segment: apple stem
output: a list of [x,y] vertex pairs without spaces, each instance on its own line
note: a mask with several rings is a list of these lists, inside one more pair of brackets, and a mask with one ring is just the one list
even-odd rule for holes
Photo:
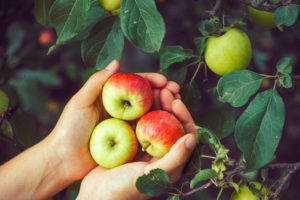
[[109,143],[112,147],[116,144],[113,140],[110,140]]
[[124,100],[123,103],[125,107],[130,107],[131,105],[129,101],[128,100]]
[[143,146],[142,151],[146,151],[149,146],[152,144],[150,143],[148,144],[144,147]]

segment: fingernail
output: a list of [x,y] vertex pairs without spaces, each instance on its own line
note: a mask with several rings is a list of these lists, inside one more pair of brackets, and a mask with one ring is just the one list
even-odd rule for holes
[[191,136],[187,138],[185,142],[185,144],[186,148],[192,151],[195,147],[196,145],[196,141],[194,136]]
[[110,61],[112,62],[107,66],[106,67],[107,70],[112,70],[114,68],[116,60],[112,60],[114,61]]

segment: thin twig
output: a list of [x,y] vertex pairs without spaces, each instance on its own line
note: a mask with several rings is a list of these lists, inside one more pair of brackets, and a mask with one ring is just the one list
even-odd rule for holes
[[180,195],[182,199],[195,193],[202,190],[206,189],[212,185],[212,181],[210,181],[205,184],[190,191],[185,193],[181,193]]
[[213,10],[207,11],[207,14],[211,16],[215,16],[219,10],[221,6],[222,0],[216,0],[216,2],[213,8],[211,9]]
[[293,80],[295,81],[300,80],[300,75],[295,75],[292,74],[290,75],[292,79]]
[[252,7],[260,10],[269,11],[274,11],[279,7],[283,5],[282,2],[281,2],[277,4],[271,4],[264,2],[254,7],[253,2],[255,1],[253,0],[235,0],[233,1],[239,2]]

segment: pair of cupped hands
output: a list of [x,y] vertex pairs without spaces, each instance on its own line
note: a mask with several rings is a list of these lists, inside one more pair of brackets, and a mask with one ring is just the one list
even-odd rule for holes
[[137,178],[153,169],[158,168],[165,170],[170,178],[171,182],[175,182],[180,178],[184,165],[188,160],[196,144],[194,122],[189,112],[186,107],[180,99],[179,91],[181,89],[177,83],[169,81],[162,75],[158,73],[140,73],[139,75],[143,77],[149,81],[153,89],[154,102],[152,108],[154,110],[165,110],[175,115],[181,122],[187,134],[177,141],[166,155],[160,159],[152,158],[145,153],[139,152],[134,161],[112,169],[106,169],[96,164],[91,156],[89,152],[89,140],[92,132],[97,123],[109,117],[103,107],[101,100],[101,94],[102,88],[108,78],[119,70],[119,63],[114,60],[104,69],[92,75],[80,90],[73,96],[64,109],[55,127],[51,133],[46,139],[51,142],[52,149],[60,160],[65,170],[64,175],[73,181],[83,179],[77,199],[128,199],[132,200],[137,199],[147,199],[147,196],[138,192],[135,185]]

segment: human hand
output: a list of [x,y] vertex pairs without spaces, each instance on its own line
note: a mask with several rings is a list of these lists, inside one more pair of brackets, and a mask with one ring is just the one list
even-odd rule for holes
[[[91,76],[85,84],[70,100],[65,107],[54,129],[48,137],[46,138],[52,146],[52,148],[57,156],[63,164],[66,170],[65,175],[74,181],[82,178],[91,170],[97,166],[90,154],[89,149],[89,140],[92,132],[97,123],[109,117],[102,105],[101,96],[102,87],[108,78],[119,70],[119,64],[117,61],[113,61],[106,69],[100,71]],[[152,87],[155,99],[158,99],[162,89],[170,91],[177,94],[179,90],[179,86],[173,82],[168,82],[164,76],[156,73],[138,74],[149,80]],[[158,108],[161,106],[158,100],[154,105]],[[167,93],[166,91],[162,93]]]
[[179,90],[179,86],[173,82],[168,82],[164,88],[157,90],[154,89],[154,103],[153,108],[166,110],[172,113],[180,120],[184,127],[186,133],[191,133],[184,136],[177,141],[166,155],[162,159],[151,158],[148,154],[139,152],[134,162],[125,164],[121,166],[111,169],[106,169],[100,166],[99,166],[94,169],[83,179],[78,197],[76,199],[105,199],[109,200],[120,199],[125,200],[146,199],[150,197],[138,192],[136,188],[135,183],[138,177],[148,172],[153,169],[158,168],[165,170],[170,178],[171,182],[177,181],[180,177],[182,171],[196,144],[194,123],[190,114],[185,106],[180,99]]

